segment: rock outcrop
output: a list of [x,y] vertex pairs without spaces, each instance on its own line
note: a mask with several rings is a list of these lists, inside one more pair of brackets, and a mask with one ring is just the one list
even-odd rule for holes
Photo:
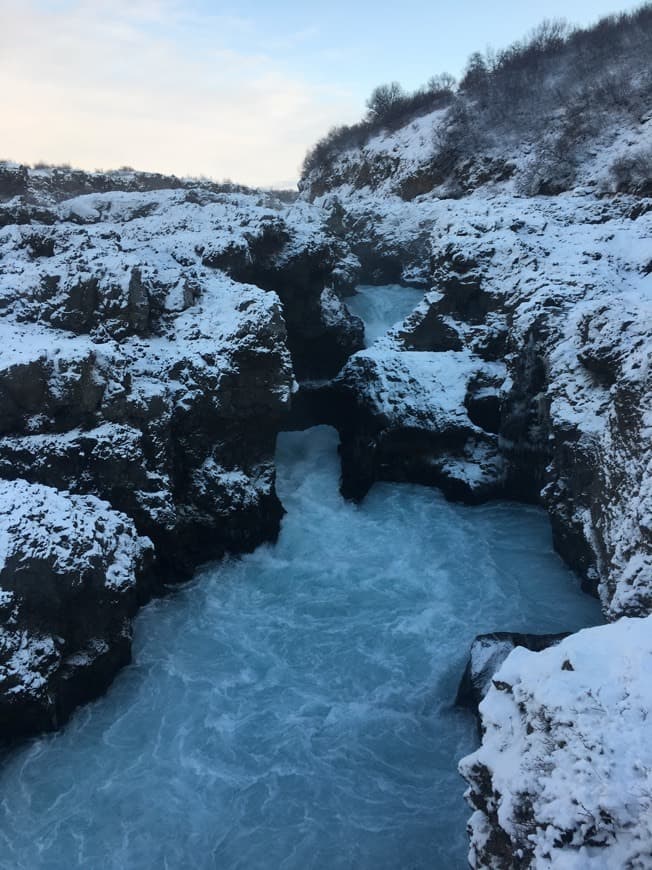
[[130,660],[131,620],[145,591],[139,585],[145,578],[154,553],[150,541],[137,535],[132,521],[93,496],[72,495],[49,487],[18,481],[0,481],[0,735],[3,739],[58,727],[77,704],[97,696],[108,686],[116,671]]
[[343,494],[356,498],[363,497],[373,482],[379,479],[415,482],[439,486],[448,496],[472,503],[502,494],[505,474],[504,463],[499,451],[497,436],[474,423],[465,404],[466,396],[473,396],[473,385],[482,379],[501,385],[507,375],[499,363],[488,364],[467,351],[453,351],[434,354],[396,349],[387,342],[377,344],[353,357],[334,382],[333,391],[341,409],[339,424],[342,440]]
[[[288,414],[296,376],[332,374],[362,342],[362,326],[344,307],[328,282],[340,248],[316,210],[302,204],[293,207],[262,193],[226,193],[208,185],[177,184],[174,190],[158,190],[156,177],[123,179],[122,189],[66,198],[67,187],[102,188],[110,179],[65,172],[53,179],[50,173],[9,166],[0,181],[6,199],[0,210],[0,483],[32,493],[49,493],[43,517],[57,505],[88,514],[87,549],[106,551],[104,561],[92,562],[93,580],[80,583],[88,591],[73,600],[74,541],[59,574],[52,557],[36,558],[37,536],[14,541],[15,526],[8,526],[8,546],[20,546],[21,555],[5,562],[0,579],[0,594],[7,595],[8,617],[17,628],[7,642],[8,670],[0,671],[0,704],[10,703],[11,715],[0,718],[0,738],[58,725],[77,702],[100,691],[129,656],[129,622],[137,603],[167,582],[185,578],[201,561],[251,549],[276,536],[283,510],[275,491],[274,453],[276,436]],[[95,542],[91,528],[115,530],[118,517],[129,535],[151,541],[154,565],[144,573],[144,559],[117,556]],[[31,654],[39,697],[14,686],[12,664],[20,655],[29,675]],[[118,557],[125,563],[124,593],[107,593],[101,585]],[[35,656],[40,637],[51,652]],[[53,595],[51,611],[42,603]]]
[[549,648],[569,636],[568,633],[562,634],[535,635],[512,632],[495,632],[477,636],[472,644],[468,663],[461,680],[456,698],[456,704],[470,709],[479,714],[479,706],[491,686],[494,677],[507,657],[515,648],[520,647],[536,652]]
[[500,667],[480,708],[484,730],[482,747],[461,762],[460,769],[470,786],[467,797],[475,811],[470,821],[471,844],[469,860],[472,867],[505,870],[512,868],[648,868],[652,854],[652,746],[646,721],[652,706],[652,631],[652,617],[641,619],[624,618],[613,625],[584,630],[543,652],[533,653],[519,646]]

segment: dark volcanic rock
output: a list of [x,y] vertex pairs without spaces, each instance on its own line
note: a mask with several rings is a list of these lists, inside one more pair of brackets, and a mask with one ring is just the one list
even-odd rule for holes
[[263,223],[257,236],[250,230],[239,244],[232,243],[222,250],[210,247],[202,252],[202,262],[207,266],[223,269],[237,281],[250,283],[277,293],[282,302],[295,373],[299,379],[334,377],[352,353],[364,346],[364,334],[362,322],[348,312],[332,289],[333,276],[342,254],[341,247],[330,237],[317,238],[299,246],[285,222],[279,218]]

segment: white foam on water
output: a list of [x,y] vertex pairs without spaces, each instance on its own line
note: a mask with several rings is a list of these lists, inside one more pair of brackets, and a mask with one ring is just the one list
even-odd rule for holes
[[189,586],[146,607],[137,621],[133,666],[123,671],[105,698],[79,711],[63,732],[36,740],[11,754],[0,771],[0,868],[32,870],[186,868],[225,870],[398,870],[466,867],[464,784],[456,772],[456,761],[476,746],[474,717],[453,707],[455,693],[474,635],[494,630],[557,632],[600,622],[598,603],[581,593],[578,582],[553,551],[546,514],[528,506],[500,503],[472,508],[447,503],[437,491],[410,485],[377,484],[361,507],[343,502],[338,491],[337,434],[324,426],[304,433],[282,434],[278,443],[279,493],[287,510],[278,544],[205,568]]
[[392,327],[400,324],[417,306],[423,299],[423,291],[400,285],[373,286],[369,285],[361,285],[356,288],[356,295],[346,298],[345,303],[350,312],[363,320],[365,325],[365,345],[369,347]]

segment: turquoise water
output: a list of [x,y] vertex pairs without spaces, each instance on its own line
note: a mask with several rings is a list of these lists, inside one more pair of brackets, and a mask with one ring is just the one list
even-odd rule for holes
[[464,785],[456,773],[456,760],[475,746],[474,718],[451,706],[470,643],[477,633],[498,629],[550,632],[577,628],[600,621],[597,603],[580,592],[577,581],[552,551],[547,517],[538,509],[505,503],[472,508],[446,503],[436,491],[415,486],[378,484],[361,507],[344,503],[338,492],[337,435],[329,428],[281,435],[278,446],[279,492],[288,511],[278,544],[205,568],[191,584],[145,608],[137,622],[133,664],[120,675],[106,697],[78,712],[64,732],[36,740],[10,756],[0,772],[0,868],[35,870],[166,868],[325,870],[452,870],[466,866]]

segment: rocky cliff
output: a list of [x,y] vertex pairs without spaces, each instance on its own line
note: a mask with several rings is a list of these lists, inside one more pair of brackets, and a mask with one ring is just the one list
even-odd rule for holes
[[[12,711],[0,720],[0,737],[58,725],[78,701],[97,693],[129,656],[130,620],[136,605],[167,582],[184,578],[200,561],[252,548],[276,535],[283,509],[275,493],[273,456],[277,433],[288,412],[296,376],[332,374],[361,343],[361,323],[348,315],[326,283],[340,250],[312,206],[286,204],[263,193],[224,193],[207,184],[152,191],[150,176],[125,178],[118,189],[66,198],[70,189],[103,187],[105,180],[73,173],[5,166],[0,181],[5,198],[0,207],[0,476],[6,490],[0,582],[7,619],[0,633],[0,702]],[[24,522],[16,522],[16,506],[24,500]],[[109,578],[120,570],[119,585]]]

